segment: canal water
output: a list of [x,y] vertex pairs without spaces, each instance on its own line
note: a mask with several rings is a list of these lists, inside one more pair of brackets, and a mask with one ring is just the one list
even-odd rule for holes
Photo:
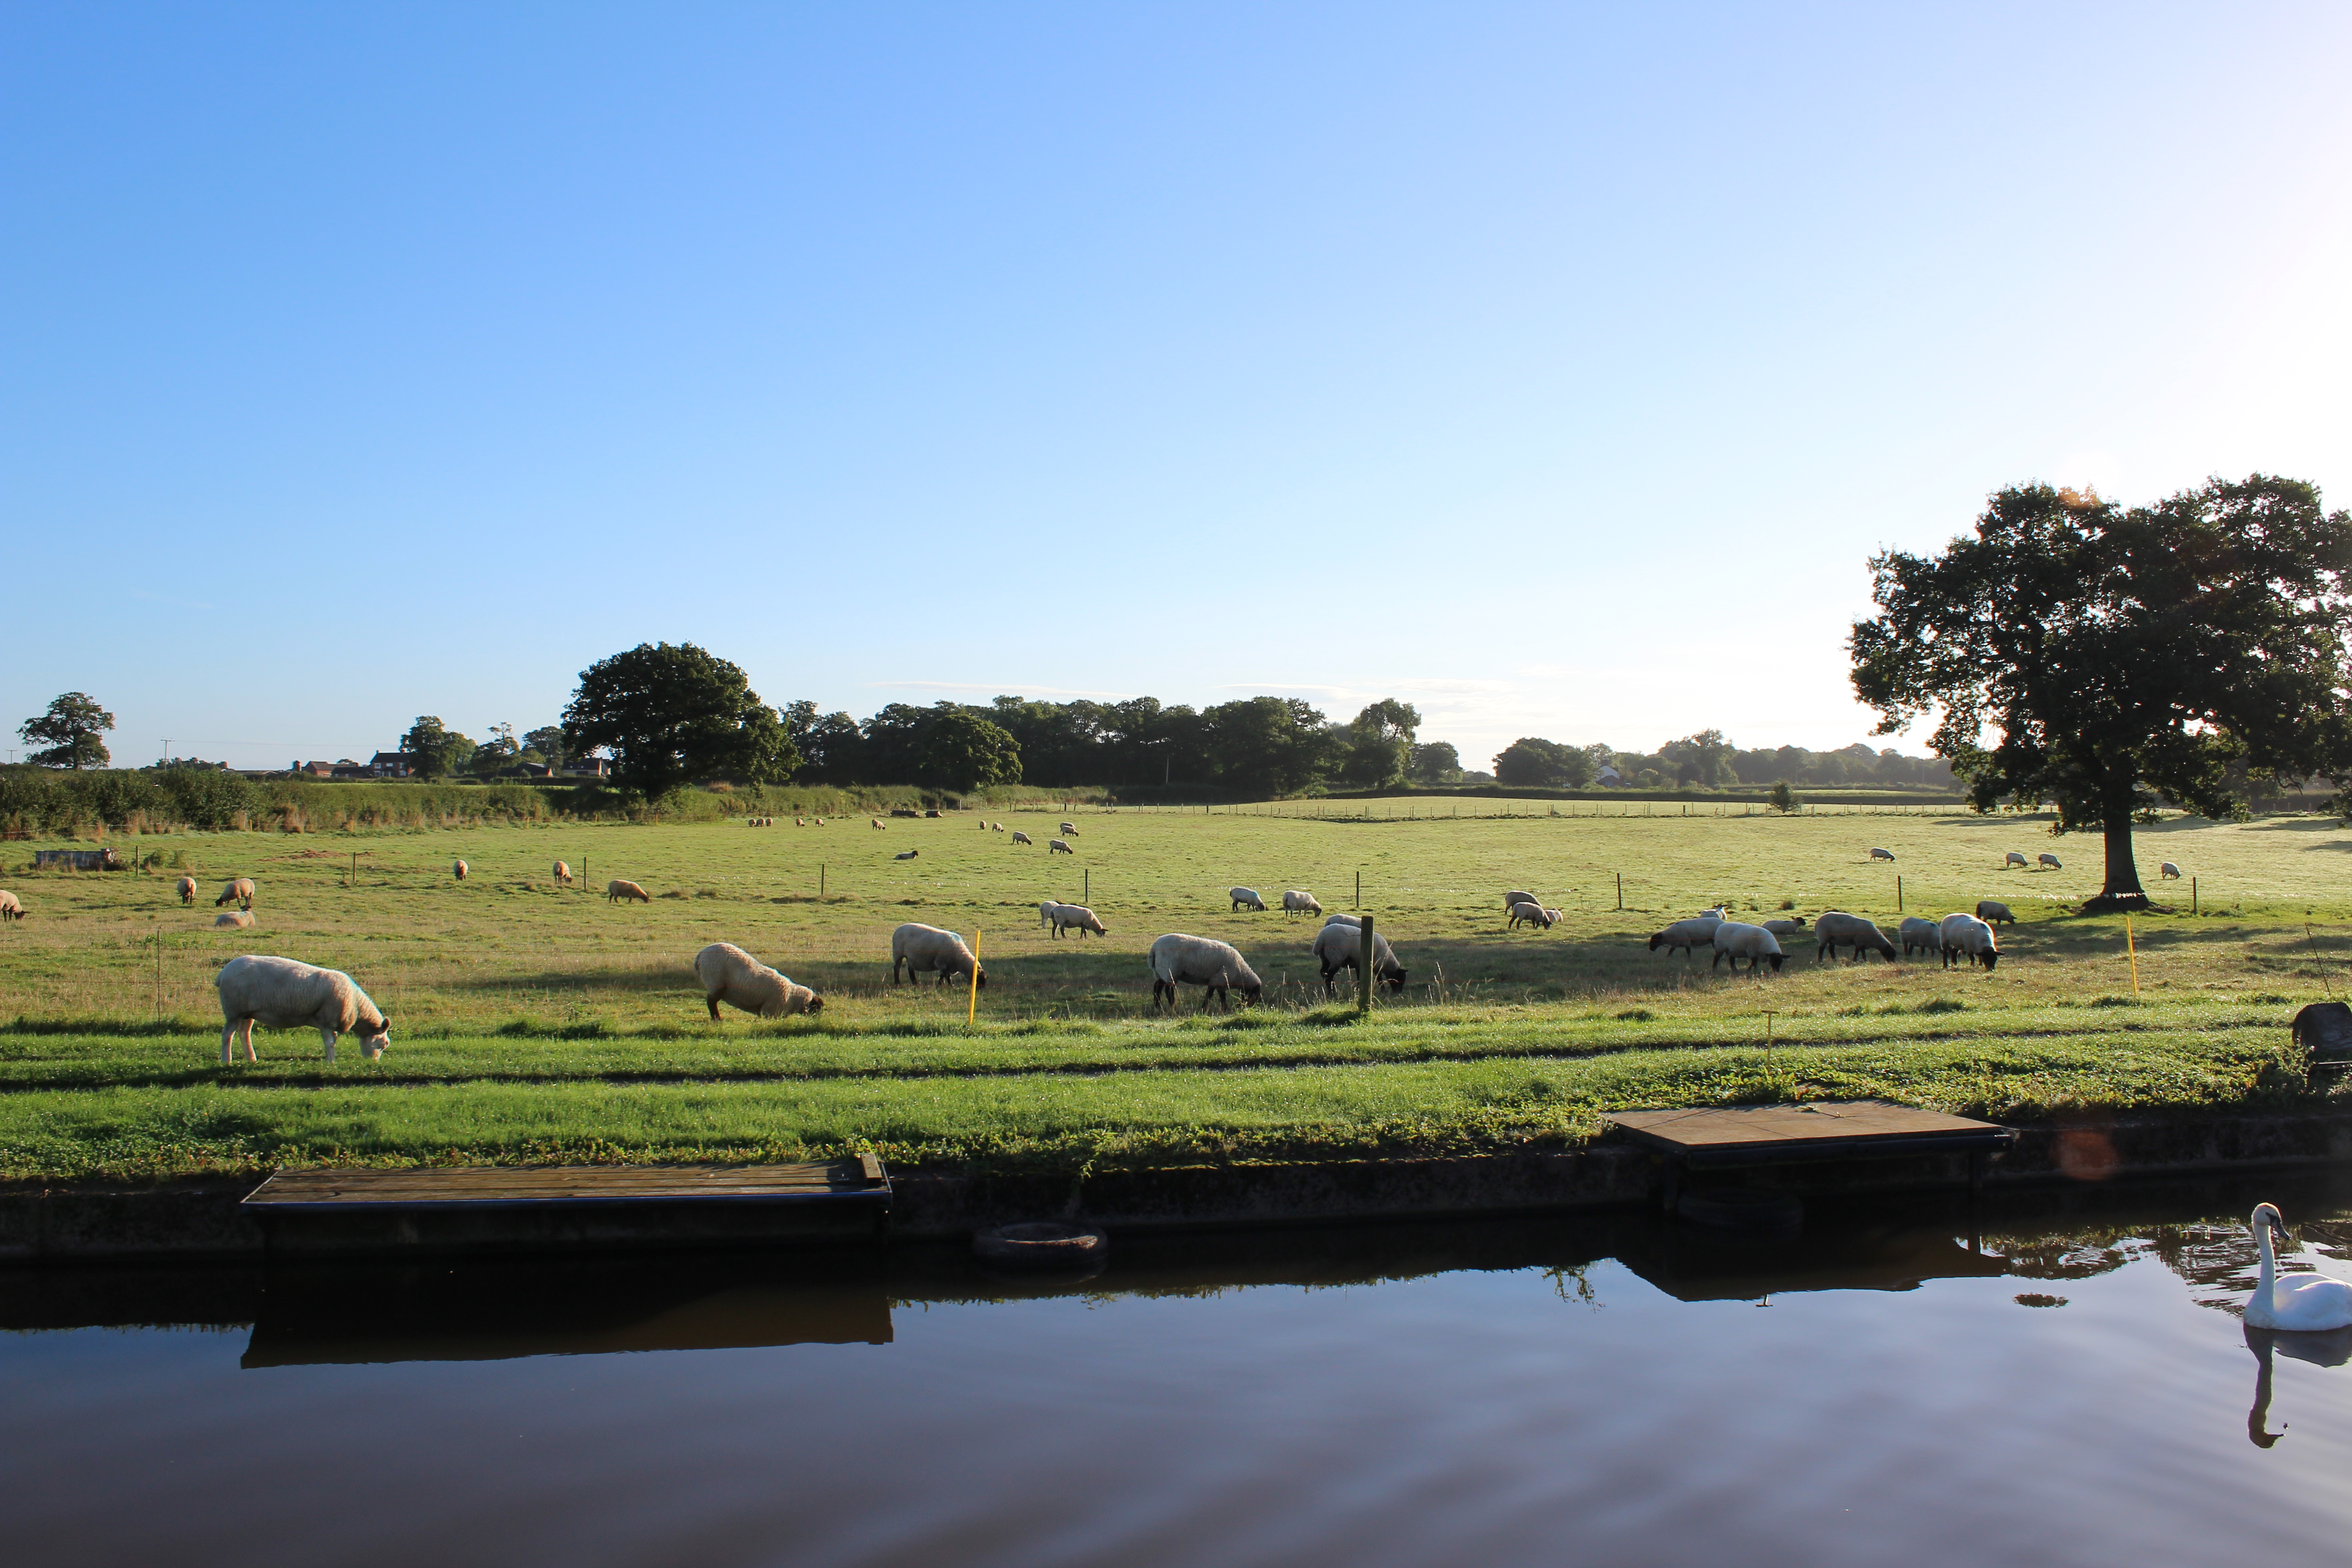
[[2254,1255],[2242,1216],[2260,1196],[2281,1200],[2303,1246],[2294,1264],[2352,1279],[2352,1192],[2276,1181],[2252,1189],[2078,1193],[1965,1207],[1906,1203],[1812,1210],[1798,1236],[1741,1239],[1635,1215],[1119,1240],[1111,1268],[1087,1281],[993,1279],[950,1249],[898,1249],[887,1257],[685,1257],[425,1268],[11,1270],[0,1285],[0,1539],[10,1564],[2210,1564],[2247,1556],[2318,1564],[2352,1557],[2352,1333],[2291,1340],[2242,1328]]

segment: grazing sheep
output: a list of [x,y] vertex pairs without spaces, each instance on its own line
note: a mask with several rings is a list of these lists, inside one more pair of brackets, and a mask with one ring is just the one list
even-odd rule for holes
[[1076,850],[1067,841],[1058,838],[1048,838],[1047,845],[1049,854],[1056,852],[1074,855]]
[[814,818],[814,826],[821,828],[826,825],[825,818],[820,816]]
[[215,900],[215,909],[236,900],[244,910],[250,910],[255,895],[255,884],[251,879],[238,878],[226,883],[222,894]]
[[1924,952],[1940,952],[1941,944],[1940,929],[1936,921],[1918,917],[1910,917],[1903,920],[1898,930],[1903,955],[1908,957],[1915,950]]
[[25,918],[25,912],[16,896],[11,891],[0,890],[0,921],[12,922]]
[[894,855],[894,861],[904,861],[910,860],[919,857],[919,849],[912,849]]
[[1724,957],[1730,957],[1732,973],[1738,973],[1740,958],[1747,958],[1751,973],[1762,963],[1769,962],[1776,973],[1780,971],[1786,957],[1773,934],[1759,925],[1725,921],[1717,923],[1713,942],[1714,954],[1710,965],[1711,972]]
[[608,882],[607,890],[608,903],[631,900],[650,904],[652,900],[646,889],[633,881],[616,879]]
[[1034,840],[1024,831],[1015,830],[1011,834],[1011,842],[1020,845],[1034,845]]
[[1523,921],[1534,923],[1542,929],[1549,930],[1558,918],[1557,913],[1532,900],[1526,900],[1508,906],[1507,929],[1515,930]]
[[990,831],[1002,833],[1006,830],[1001,821],[992,821],[989,825]]
[[1835,910],[1826,912],[1816,921],[1817,963],[1825,958],[1833,960],[1839,946],[1853,947],[1853,962],[1860,963],[1865,952],[1875,952],[1890,962],[1899,957],[1896,947],[1870,920]]
[[257,1024],[275,1029],[310,1026],[320,1030],[326,1061],[333,1062],[337,1038],[345,1032],[358,1035],[363,1053],[370,1060],[379,1058],[388,1044],[388,1025],[379,1009],[346,973],[316,967],[286,958],[247,954],[231,960],[219,973],[215,982],[225,1018],[221,1047],[223,1066],[233,1060],[233,1044],[241,1034],[247,1059],[257,1061],[251,1033]]
[[1972,964],[1979,963],[1990,972],[1995,967],[2000,954],[1994,931],[1988,923],[1971,915],[1955,912],[1943,918],[1939,929],[1944,966],[1948,968],[1963,956]]
[[1975,917],[1990,924],[2015,924],[2016,918],[2005,902],[1981,899],[1975,908]]
[[1708,915],[1675,921],[1649,938],[1649,950],[1654,952],[1663,946],[1670,952],[1679,949],[1689,958],[1694,958],[1696,946],[1712,944],[1716,928],[1723,922],[1718,916]]
[[986,832],[990,830],[990,823],[985,819],[982,819],[976,825],[980,831]]
[[194,877],[184,875],[176,882],[176,889],[182,904],[185,906],[192,904],[197,893],[199,885]]
[[2182,875],[2180,868],[2175,863],[2167,861],[2159,863],[2159,879],[2179,879]]
[[1895,858],[1893,852],[1885,848],[1874,847],[1868,851],[1871,861],[1880,861],[1894,862]]
[[2023,868],[2029,867],[2029,861],[2021,852],[2011,851],[2006,853],[2003,868],[2013,867]]
[[1267,907],[1255,890],[1243,887],[1229,888],[1229,898],[1233,903],[1231,912],[1245,909],[1264,912]]
[[883,829],[885,825],[882,819],[875,818],[870,820],[872,826],[877,830]]
[[[1361,927],[1353,917],[1335,914],[1321,929],[1310,948],[1318,963],[1327,995],[1333,994],[1335,976],[1343,967],[1360,982]],[[1374,950],[1372,966],[1376,980],[1392,992],[1402,991],[1407,980],[1407,970],[1396,958],[1386,936],[1376,930],[1373,936]]]
[[470,868],[464,859],[460,858],[453,862],[453,873],[455,879],[461,882],[467,879]]
[[1202,1011],[1206,1011],[1213,996],[1230,1010],[1230,989],[1240,988],[1247,1004],[1257,1002],[1264,984],[1234,947],[1223,942],[1182,933],[1170,933],[1157,937],[1150,951],[1150,966],[1154,978],[1152,1006],[1157,1010],[1164,997],[1171,1011],[1177,1006],[1179,984],[1198,984],[1204,987]]
[[977,985],[984,988],[987,977],[968,945],[956,933],[916,921],[897,926],[892,936],[892,983],[898,982],[901,963],[906,966],[908,984],[915,984],[920,973],[936,972],[942,986],[951,978],[971,977]]
[[250,912],[243,910],[226,911],[216,916],[215,922],[215,929],[249,929],[255,925],[255,917]]
[[1286,889],[1282,896],[1282,906],[1286,918],[1294,913],[1324,913],[1323,908],[1310,892],[1298,889]]
[[2038,855],[2039,865],[2051,869],[2063,869],[2063,862],[2053,854],[2042,852]]
[[551,872],[554,882],[560,887],[571,887],[574,880],[573,875],[567,862],[560,859],[553,862]]
[[1785,938],[1804,928],[1807,922],[1802,916],[1769,920],[1762,922],[1763,928],[1778,938]]
[[1085,906],[1049,901],[1040,904],[1041,921],[1051,927],[1053,935],[1058,940],[1066,930],[1074,928],[1079,931],[1081,938],[1089,931],[1097,935],[1108,936],[1107,929],[1092,910]]
[[1078,831],[1074,824],[1068,821],[1062,821],[1059,825],[1058,830],[1063,836],[1075,837],[1078,836]]
[[1504,906],[1507,911],[1516,903],[1528,903],[1540,905],[1541,901],[1538,896],[1529,891],[1520,890],[1512,890],[1506,893],[1504,900]]
[[719,942],[705,946],[694,960],[695,972],[704,989],[710,1020],[719,1022],[720,1002],[765,1019],[801,1014],[815,1014],[823,1009],[823,997],[755,959],[744,950],[731,943]]

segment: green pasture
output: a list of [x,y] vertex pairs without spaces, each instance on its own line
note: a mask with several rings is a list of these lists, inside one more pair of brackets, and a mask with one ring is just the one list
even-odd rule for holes
[[[2121,921],[2067,912],[2100,886],[2098,841],[2050,837],[2045,820],[1928,812],[1777,816],[1665,806],[1453,816],[1442,800],[1339,819],[1294,807],[1075,812],[1076,856],[1045,851],[1059,810],[990,813],[1040,841],[1022,847],[970,815],[814,826],[539,826],[341,834],[146,836],[123,844],[194,870],[205,891],[183,910],[162,874],[29,874],[29,846],[8,846],[5,878],[31,915],[1,937],[0,1173],[128,1174],[327,1161],[782,1156],[868,1143],[902,1159],[1246,1157],[1352,1150],[1508,1146],[1588,1137],[1608,1109],[1856,1093],[2018,1115],[2081,1105],[2226,1105],[2291,1093],[2278,1067],[2293,1006],[2343,989],[2351,837],[2331,818],[2164,822],[2142,835],[2142,869],[2165,911],[2136,919],[2137,994]],[[1937,915],[2000,897],[2019,915],[1994,974],[1910,963],[1821,965],[1801,937],[1782,974],[1735,978],[1645,950],[1650,930],[1719,900],[1753,918],[1837,907],[1895,923],[1898,875],[1904,911]],[[315,1036],[260,1034],[261,1065],[220,1068],[211,973],[240,952],[277,952],[351,971],[394,1019],[394,1047],[379,1063],[320,1061]],[[1361,897],[1410,967],[1411,985],[1365,1020],[1323,998],[1307,947],[1319,921],[1231,911],[1225,888],[1309,889],[1329,911],[1350,908]],[[1234,942],[1269,984],[1265,1007],[1235,1016],[1151,1017],[1143,953],[1157,933],[1181,930]],[[717,940],[734,941],[828,997],[817,1020],[707,1022],[690,959]],[[977,936],[990,979],[969,1029],[963,992],[887,984],[889,930],[913,919]],[[1055,941],[1036,924],[1035,902],[1085,897],[1110,927],[1110,938]],[[212,897],[236,874],[258,883],[254,930],[215,931]],[[1566,914],[1551,931],[1504,930],[1502,891],[1530,889]],[[2063,871],[2001,870],[2006,849],[2059,854]],[[607,905],[600,889],[613,877],[643,883],[653,904]],[[2166,858],[2197,878],[2195,914],[2188,883],[2156,883]],[[562,891],[549,872],[562,857],[587,884]]]

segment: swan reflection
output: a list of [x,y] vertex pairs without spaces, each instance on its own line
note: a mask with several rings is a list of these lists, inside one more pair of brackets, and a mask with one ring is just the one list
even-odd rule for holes
[[2339,1366],[2352,1360],[2352,1327],[2323,1331],[2293,1331],[2264,1329],[2244,1324],[2243,1335],[2258,1363],[2254,1397],[2246,1426],[2250,1441],[2265,1449],[2274,1445],[2284,1433],[2267,1430],[2267,1418],[2272,1397],[2273,1352],[2322,1366]]

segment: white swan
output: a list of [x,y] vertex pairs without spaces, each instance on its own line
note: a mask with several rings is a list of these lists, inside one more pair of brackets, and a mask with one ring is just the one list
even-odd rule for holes
[[2261,1247],[2261,1279],[2245,1310],[2244,1322],[2256,1328],[2299,1331],[2337,1330],[2352,1325],[2352,1284],[2315,1275],[2276,1276],[2272,1235],[2288,1237],[2282,1215],[2276,1205],[2263,1202],[2252,1212],[2249,1225]]

